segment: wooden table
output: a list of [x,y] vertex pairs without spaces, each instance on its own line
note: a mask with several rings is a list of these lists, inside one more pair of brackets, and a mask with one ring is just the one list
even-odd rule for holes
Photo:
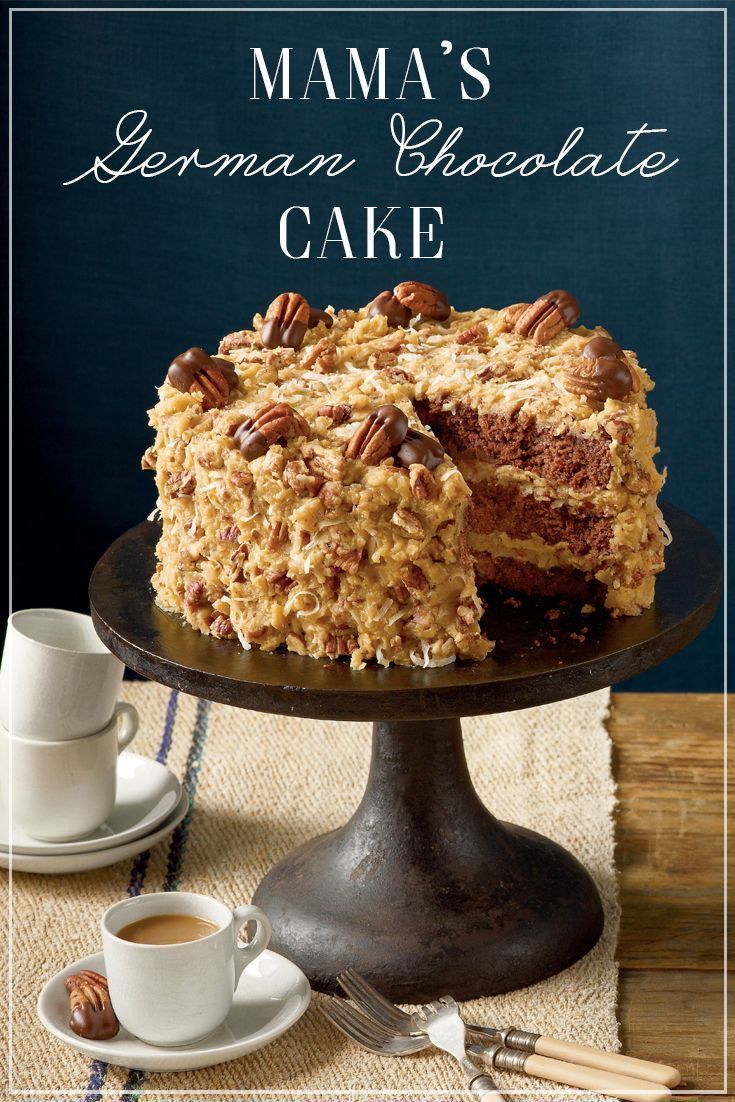
[[[618,956],[620,964],[620,1011],[623,1047],[632,1054],[674,1064],[683,1071],[683,1091],[723,1091],[723,1040],[725,1025],[723,1011],[723,859],[723,697],[714,694],[614,694],[610,731],[614,744],[614,771],[618,783],[617,848],[622,914]],[[731,1059],[728,1088],[735,1095],[734,1063]],[[735,1031],[730,1030],[730,1051],[735,1050]],[[735,696],[730,698],[731,715],[735,715]]]

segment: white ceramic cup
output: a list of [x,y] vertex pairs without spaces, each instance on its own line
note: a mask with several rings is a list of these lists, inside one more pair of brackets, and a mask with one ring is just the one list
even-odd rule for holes
[[0,724],[13,734],[27,739],[54,740],[74,739],[101,731],[112,719],[124,672],[124,664],[106,648],[97,635],[90,616],[59,609],[28,609],[15,612],[9,618],[0,674]]
[[[265,914],[255,905],[242,905],[233,910],[211,897],[187,892],[160,892],[128,898],[111,906],[102,917],[101,923],[105,968],[113,1009],[124,1028],[144,1042],[163,1047],[183,1046],[202,1039],[220,1026],[228,1016],[243,969],[267,947],[271,934],[270,922]],[[124,926],[151,915],[186,914],[208,920],[218,927],[216,932],[195,941],[166,945],[142,944],[121,939],[117,935]],[[238,945],[239,930],[251,920],[257,924],[255,936],[247,946]]]
[[45,841],[72,841],[90,834],[106,821],[115,806],[118,754],[131,742],[138,728],[138,713],[131,704],[119,703],[113,719],[102,731],[74,740],[40,742],[35,739],[23,739],[0,727],[3,755],[0,765],[0,781],[5,801],[11,807],[12,821],[34,838]]

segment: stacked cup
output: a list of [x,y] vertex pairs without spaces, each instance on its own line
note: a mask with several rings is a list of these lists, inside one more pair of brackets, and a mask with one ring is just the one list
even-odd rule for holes
[[131,742],[138,728],[138,713],[132,705],[117,700],[125,667],[99,640],[89,616],[59,609],[32,609],[15,612],[9,619],[0,673],[0,736],[3,746],[0,775],[4,799],[12,809],[12,822],[37,839],[51,842],[70,841],[88,836],[104,823],[115,806],[118,753]]

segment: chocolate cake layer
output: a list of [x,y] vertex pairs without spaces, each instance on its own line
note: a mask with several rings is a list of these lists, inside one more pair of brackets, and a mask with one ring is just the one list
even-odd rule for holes
[[562,567],[545,570],[530,563],[503,557],[496,557],[485,551],[472,551],[475,562],[477,581],[480,585],[491,583],[525,595],[560,597],[592,603],[601,602],[604,598],[605,588],[591,576],[572,568]]
[[564,506],[554,508],[547,502],[536,500],[532,495],[524,494],[515,486],[484,481],[471,483],[472,494],[468,515],[468,528],[478,533],[504,532],[513,537],[524,538],[535,534],[551,545],[565,541],[573,553],[578,555],[601,554],[609,549],[613,533],[613,524],[610,518],[597,516],[587,511],[574,511]]
[[480,414],[469,406],[459,405],[455,411],[443,410],[438,402],[421,400],[416,403],[417,415],[436,433],[451,456],[464,452],[499,466],[512,465],[539,475],[555,486],[566,485],[579,492],[608,486],[612,470],[609,447],[605,440],[580,437],[567,433],[555,435],[551,428],[537,424],[534,419],[521,415]]

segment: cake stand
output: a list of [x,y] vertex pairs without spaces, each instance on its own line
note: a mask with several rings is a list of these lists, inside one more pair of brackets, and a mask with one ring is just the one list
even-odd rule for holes
[[487,660],[433,669],[371,668],[353,672],[346,664],[282,653],[244,652],[237,643],[203,636],[155,606],[150,585],[159,526],[145,521],[116,540],[97,563],[90,582],[91,612],[100,638],[126,665],[143,676],[191,694],[241,708],[329,720],[373,720],[373,751],[366,792],[346,826],[303,844],[270,870],[253,897],[273,921],[273,949],[298,963],[318,990],[334,991],[337,971],[352,965],[396,1001],[419,1002],[450,992],[459,1000],[503,992],[547,978],[582,957],[596,942],[604,925],[601,903],[592,879],[577,859],[551,840],[522,827],[498,821],[484,806],[473,788],[464,757],[460,717],[513,710],[580,695],[638,674],[685,646],[708,624],[718,604],[721,582],[721,554],[712,536],[687,514],[670,507],[665,513],[675,540],[667,553],[667,568],[657,581],[656,605],[639,617],[613,620],[604,615],[584,616],[570,603],[493,596],[487,628],[497,647]]

